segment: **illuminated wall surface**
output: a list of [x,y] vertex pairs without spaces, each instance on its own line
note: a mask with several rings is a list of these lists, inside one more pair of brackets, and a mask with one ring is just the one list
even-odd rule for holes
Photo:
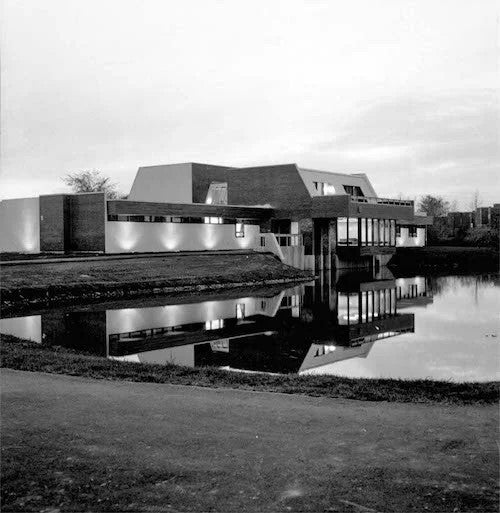
[[396,237],[396,247],[420,247],[425,246],[425,228],[417,228],[417,237],[409,237],[409,229],[406,227],[400,227],[401,235],[398,237]]
[[106,253],[143,252],[178,251],[223,250],[231,250],[255,248],[259,243],[259,233],[260,229],[258,225],[245,225],[245,236],[239,238],[235,236],[235,226],[231,224],[219,224],[149,223],[119,222],[106,222]]
[[20,199],[4,200],[0,202],[0,252],[11,252],[38,253],[40,250],[40,229],[39,206],[39,198],[24,198]]
[[[273,301],[269,300],[263,301],[257,298],[241,298],[236,300],[209,301],[193,304],[169,305],[146,308],[132,308],[113,310],[107,310],[106,315],[107,335],[135,331],[210,321],[237,318],[237,307],[239,312],[243,311],[244,317],[260,314],[273,314]],[[265,311],[269,307],[269,313]]]
[[41,315],[34,315],[32,316],[0,319],[0,332],[39,343],[41,343],[42,334],[41,321]]

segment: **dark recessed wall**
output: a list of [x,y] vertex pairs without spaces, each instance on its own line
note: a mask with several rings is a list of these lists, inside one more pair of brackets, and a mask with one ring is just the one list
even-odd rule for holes
[[228,173],[231,168],[223,166],[217,166],[193,163],[192,166],[192,198],[193,203],[205,203],[206,198],[211,182],[227,182]]
[[61,194],[56,195],[48,195],[40,196],[40,252],[63,252],[67,249],[68,217],[68,208],[67,195]]
[[94,193],[96,194],[54,195],[40,196],[40,252],[91,251],[100,252],[105,250],[105,202],[103,193]]
[[72,195],[68,196],[69,212],[67,251],[88,251],[105,252],[105,200],[103,192],[94,194],[90,194]]
[[277,210],[277,217],[286,218],[293,220],[298,220],[305,217],[310,217],[312,201],[309,193],[295,165],[284,165],[237,169],[235,169],[228,173],[228,203],[235,205],[262,205],[269,204]]

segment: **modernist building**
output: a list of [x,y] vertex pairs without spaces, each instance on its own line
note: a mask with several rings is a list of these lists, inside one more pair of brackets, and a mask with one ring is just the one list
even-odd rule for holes
[[127,200],[108,199],[103,193],[46,195],[35,198],[7,200],[0,203],[0,252],[83,252],[115,253],[245,249],[272,252],[285,262],[300,268],[317,270],[334,268],[367,267],[386,264],[398,246],[425,246],[426,226],[431,222],[430,218],[415,216],[413,201],[379,198],[366,174],[341,174],[302,168],[294,164],[237,168],[191,163],[140,167]]

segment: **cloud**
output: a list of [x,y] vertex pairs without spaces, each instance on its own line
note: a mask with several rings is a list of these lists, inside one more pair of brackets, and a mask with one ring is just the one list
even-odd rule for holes
[[453,92],[418,96],[412,95],[388,99],[381,99],[360,110],[354,118],[341,127],[335,137],[315,144],[311,149],[329,156],[346,167],[374,173],[384,187],[394,194],[397,186],[401,191],[402,186],[390,182],[399,182],[402,172],[405,176],[405,185],[410,187],[410,195],[429,193],[449,195],[451,199],[458,199],[463,207],[476,188],[484,190],[483,199],[491,203],[500,199],[500,185],[497,171],[500,167],[499,125],[500,113],[497,95],[494,91],[486,89],[459,93]]

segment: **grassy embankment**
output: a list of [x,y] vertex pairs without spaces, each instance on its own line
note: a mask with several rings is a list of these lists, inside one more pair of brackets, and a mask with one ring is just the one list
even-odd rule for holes
[[492,248],[479,247],[429,246],[420,248],[398,248],[389,265],[401,271],[414,272],[445,271],[497,271],[499,268],[499,251]]
[[17,370],[63,374],[99,379],[118,380],[200,386],[204,387],[227,388],[295,394],[374,401],[457,404],[495,404],[499,397],[499,382],[477,383],[458,383],[424,380],[370,379],[355,379],[327,376],[274,375],[232,372],[209,367],[191,368],[172,365],[161,365],[116,361],[96,356],[83,354],[61,347],[45,347],[35,343],[18,339],[8,335],[3,335],[1,347],[1,367]]
[[52,303],[79,302],[97,299],[135,297],[141,295],[161,294],[191,290],[200,290],[295,281],[311,279],[313,274],[284,265],[271,254],[249,253],[188,254],[157,257],[141,257],[123,260],[109,259],[94,261],[78,261],[51,263],[24,263],[17,265],[5,265],[1,267],[2,280],[0,292],[2,308],[9,309],[48,302]]

